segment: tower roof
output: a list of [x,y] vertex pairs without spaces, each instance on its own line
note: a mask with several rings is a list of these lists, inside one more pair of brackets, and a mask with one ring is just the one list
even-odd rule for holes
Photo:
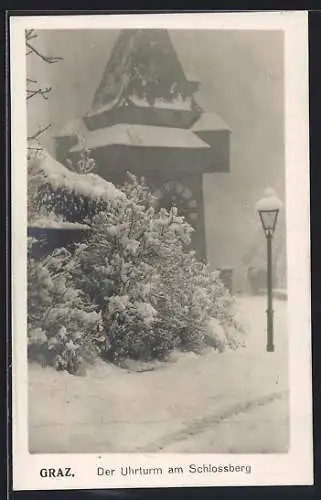
[[122,30],[115,43],[111,55],[100,84],[95,94],[92,105],[86,116],[91,117],[113,109],[131,104],[143,107],[147,106],[165,109],[181,109],[185,111],[195,111],[198,107],[193,95],[193,86],[187,78],[170,39],[167,30],[155,29],[148,30],[144,29]]
[[[115,42],[108,62],[99,85],[94,96],[91,108],[81,120],[75,120],[67,125],[57,136],[57,154],[63,162],[69,154],[77,156],[84,147],[93,151],[97,150],[96,159],[97,163],[108,163],[108,169],[119,172],[130,167],[149,171],[153,164],[153,149],[162,153],[157,160],[159,169],[183,168],[186,163],[184,156],[187,151],[190,156],[188,162],[194,163],[199,171],[227,171],[229,167],[229,141],[230,131],[226,124],[214,113],[205,113],[193,97],[200,81],[197,75],[185,72],[174,48],[167,30],[153,29],[122,30]],[[102,168],[103,176],[106,176],[106,167]]]
[[[116,145],[120,145],[136,147],[151,147],[172,148],[199,149],[209,148],[210,146],[200,139],[198,136],[188,129],[184,129],[144,125],[124,124],[118,124],[113,126],[92,131],[88,131],[84,137],[85,142],[87,149],[95,149],[108,146]],[[71,148],[70,152],[77,152],[81,151],[82,145],[78,143]]]
[[216,113],[212,112],[204,112],[200,117],[193,125],[190,129],[194,132],[217,131],[230,131],[230,129],[227,125]]

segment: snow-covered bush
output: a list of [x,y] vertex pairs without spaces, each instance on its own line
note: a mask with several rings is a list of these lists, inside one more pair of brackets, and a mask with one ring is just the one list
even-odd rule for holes
[[[177,245],[172,250],[171,257],[161,269],[161,315],[164,329],[170,329],[175,328],[179,333],[180,347],[187,350],[199,350],[206,344],[221,350],[227,347],[237,347],[242,344],[244,331],[242,325],[236,318],[233,298],[223,284],[219,277],[219,273],[211,271],[208,266],[196,260],[193,252],[187,251],[183,245]],[[216,330],[216,336],[208,325],[215,323],[220,326],[220,331]]]
[[40,261],[35,260],[32,256],[31,249],[34,241],[29,238],[28,267],[28,350],[29,358],[73,373],[77,373],[84,368],[85,363],[94,359],[99,351],[99,313],[85,303],[81,291],[76,289],[72,284],[70,272],[72,268],[72,259],[70,253],[63,249],[57,250],[51,255]]
[[[238,344],[238,336],[242,329],[233,317],[233,300],[219,279],[218,274],[211,272],[206,265],[198,262],[189,248],[192,227],[178,214],[176,209],[155,211],[154,200],[144,182],[138,183],[135,177],[131,176],[123,188],[126,198],[116,207],[96,215],[92,222],[92,237],[85,243],[79,245],[75,255],[73,273],[76,287],[81,288],[88,302],[96,306],[102,314],[105,342],[102,350],[104,355],[115,360],[126,357],[145,360],[164,357],[175,348],[198,351],[208,343],[208,321],[214,317],[225,329],[234,327],[233,343]],[[216,348],[222,348],[217,343]]]
[[218,351],[223,352],[226,347],[226,335],[224,330],[222,326],[217,319],[211,318],[207,324],[206,339],[208,346],[212,346],[218,350]]

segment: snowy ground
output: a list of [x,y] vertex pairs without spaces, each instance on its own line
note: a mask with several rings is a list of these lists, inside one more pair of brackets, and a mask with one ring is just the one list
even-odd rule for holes
[[135,373],[101,363],[85,377],[76,377],[32,364],[29,371],[29,444],[31,452],[40,453],[130,452],[257,453],[286,452],[288,445],[288,402],[286,318],[286,301],[275,301],[275,353],[266,353],[265,348],[265,297],[239,298],[239,304],[250,327],[247,348],[240,351],[218,354],[211,350],[200,356],[192,354],[181,354],[176,356],[175,362],[161,365],[157,370],[139,373]]

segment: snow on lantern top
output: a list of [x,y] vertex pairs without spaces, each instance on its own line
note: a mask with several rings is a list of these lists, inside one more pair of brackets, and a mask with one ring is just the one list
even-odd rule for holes
[[280,210],[283,206],[283,204],[279,198],[278,198],[274,189],[270,188],[266,188],[263,193],[263,197],[257,202],[256,207],[257,211],[276,211]]

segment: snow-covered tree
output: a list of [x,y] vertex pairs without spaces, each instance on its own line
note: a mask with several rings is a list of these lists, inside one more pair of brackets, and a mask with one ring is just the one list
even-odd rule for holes
[[123,188],[126,198],[117,208],[96,215],[92,222],[92,237],[78,247],[75,257],[74,273],[76,286],[84,292],[89,303],[95,304],[97,311],[101,311],[105,338],[104,355],[115,360],[128,357],[145,360],[164,356],[176,347],[191,350],[198,350],[207,344],[208,322],[214,317],[226,330],[226,345],[237,347],[242,329],[234,319],[232,298],[222,284],[217,273],[211,273],[207,267],[195,259],[194,253],[188,250],[192,228],[184,219],[178,215],[176,209],[155,211],[153,198],[144,183],[140,183],[132,176]]

